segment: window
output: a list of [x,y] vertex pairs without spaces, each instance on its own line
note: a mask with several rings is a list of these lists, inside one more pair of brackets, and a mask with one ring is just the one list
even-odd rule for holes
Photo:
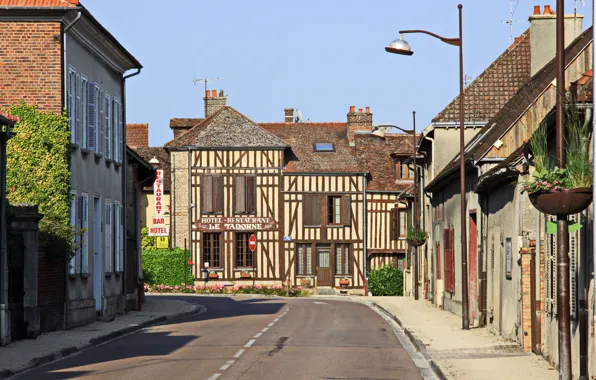
[[335,257],[336,271],[336,275],[350,275],[350,248],[349,244],[335,244]]
[[79,85],[80,95],[80,104],[78,104],[80,111],[80,131],[81,129],[80,138],[81,138],[80,143],[82,149],[88,149],[88,117],[87,113],[88,109],[88,90],[89,92],[88,80],[86,76],[81,76],[80,87]]
[[407,158],[397,158],[395,162],[396,164],[395,169],[396,179],[401,180],[410,180],[414,178],[414,173],[413,169],[410,168],[408,164],[406,164]]
[[81,227],[84,231],[81,236],[82,243],[81,244],[81,273],[89,274],[88,260],[89,262],[89,234],[88,230],[89,226],[88,219],[88,207],[89,209],[88,195],[84,193],[80,197],[81,211],[80,210],[81,218]]
[[256,210],[255,203],[255,187],[256,177],[252,176],[239,176],[235,178],[235,183],[234,206],[235,213],[254,213]]
[[308,226],[312,227],[321,225],[321,213],[320,196],[311,194],[306,194],[303,198],[303,220],[304,226]]
[[252,234],[252,232],[242,233],[235,233],[235,247],[236,255],[235,266],[238,268],[247,268],[253,266],[253,254],[250,250],[249,245],[249,239]]
[[327,219],[328,224],[341,224],[341,214],[342,198],[339,196],[328,196],[328,206],[327,210],[328,216],[328,221]]
[[390,230],[391,240],[396,240],[407,237],[407,228],[408,224],[407,211],[406,209],[395,208],[391,210],[390,219]]
[[201,187],[201,212],[215,214],[223,213],[223,206],[224,208],[223,199],[224,194],[223,185],[223,177],[219,176],[202,176],[200,185]]
[[122,208],[120,202],[116,201],[114,208],[114,222],[115,240],[114,238],[115,246],[115,252],[114,256],[115,272],[119,273],[123,271],[124,246],[123,245],[123,233],[122,212]]
[[454,292],[455,288],[455,271],[454,264],[455,266],[454,253],[454,228],[444,229],[444,252],[445,256],[444,265],[444,284],[445,292]]
[[104,253],[105,267],[105,272],[109,273],[113,272],[113,262],[112,235],[112,204],[110,199],[106,199],[105,204],[105,214],[104,229],[105,249]]
[[335,151],[334,144],[332,143],[315,143],[313,147],[313,151],[318,152],[333,152]]
[[88,108],[87,112],[88,116],[88,149],[96,153],[99,153],[99,143],[98,145],[99,137],[98,135],[99,131],[99,112],[98,107],[99,91],[99,87],[94,83],[88,83]]
[[76,145],[76,71],[74,67],[69,67],[68,84],[68,113],[69,121],[71,136],[71,143]]
[[220,260],[221,238],[221,233],[203,233],[203,263],[209,263],[209,268],[219,268],[223,266]]
[[[70,225],[74,227],[75,231],[79,230],[78,229],[77,216],[77,191],[71,191],[70,211],[69,215],[69,219]],[[69,274],[75,274],[77,271],[77,257],[79,253],[79,249],[77,248],[74,255],[71,259],[69,265]],[[76,234],[72,241],[76,248],[77,246],[78,239]]]
[[312,250],[312,244],[296,244],[296,271],[297,275],[313,275]]
[[75,92],[76,90],[75,103],[75,144],[81,146],[81,105],[82,105],[81,101],[82,93],[81,88],[82,90],[81,81],[81,75],[76,73],[76,87]]
[[112,159],[112,128],[111,121],[112,113],[110,97],[109,93],[104,93],[104,107],[105,129],[105,155],[106,159]]
[[113,121],[114,136],[113,147],[113,156],[116,163],[122,163],[122,142],[123,144],[122,135],[122,105],[118,98],[114,98],[113,113],[114,114]]

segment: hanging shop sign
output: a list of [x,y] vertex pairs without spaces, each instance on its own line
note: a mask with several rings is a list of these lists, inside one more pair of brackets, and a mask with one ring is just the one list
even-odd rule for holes
[[204,217],[197,220],[195,224],[198,229],[204,231],[251,231],[274,230],[277,228],[276,222],[273,218],[247,217]]
[[163,196],[163,170],[156,170],[156,178],[154,184],[154,198],[155,202],[154,209],[154,215],[163,215],[164,209],[163,211],[164,205]]

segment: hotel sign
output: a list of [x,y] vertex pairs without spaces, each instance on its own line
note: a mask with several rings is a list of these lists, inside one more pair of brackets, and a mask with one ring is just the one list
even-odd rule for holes
[[202,217],[197,220],[195,224],[198,229],[204,231],[252,231],[271,230],[275,230],[277,226],[275,220],[272,218],[248,217]]

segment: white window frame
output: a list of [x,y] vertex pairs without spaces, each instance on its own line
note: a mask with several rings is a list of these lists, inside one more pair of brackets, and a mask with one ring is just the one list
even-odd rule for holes
[[[75,231],[78,231],[77,226],[77,202],[78,200],[76,191],[72,190],[70,193],[71,197],[70,201],[69,220],[70,225],[74,227]],[[78,273],[77,262],[78,248],[70,260],[68,269],[68,273],[72,275]],[[72,243],[76,245],[77,240],[76,236],[77,235],[73,236]]]
[[104,95],[104,106],[105,129],[104,133],[105,141],[105,148],[104,153],[107,160],[112,160],[112,110],[111,97],[109,93],[105,92]]
[[71,136],[71,142],[73,145],[76,144],[76,117],[75,119],[76,113],[76,70],[73,66],[69,66],[68,81],[68,113],[69,121]]
[[80,147],[86,150],[88,149],[88,100],[89,99],[88,94],[88,77],[81,74],[81,83],[80,90],[81,88],[80,103],[80,116],[81,124]]
[[81,273],[85,274],[89,273],[89,212],[89,197],[87,193],[81,193],[81,229],[84,230],[81,237],[82,242],[81,247]]
[[106,199],[105,202],[104,233],[104,255],[105,273],[113,273],[113,259],[114,253],[113,249],[112,234],[113,225],[112,220],[113,220],[112,211],[112,202],[110,199]]

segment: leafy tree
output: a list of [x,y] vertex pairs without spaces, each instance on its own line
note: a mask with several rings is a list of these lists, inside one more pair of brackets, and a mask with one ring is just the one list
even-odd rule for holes
[[391,265],[384,265],[383,267],[374,269],[369,272],[368,283],[368,288],[374,296],[399,296],[403,295],[403,274],[401,270]]
[[185,275],[185,269],[188,284],[194,284],[194,278],[192,269],[193,265],[189,265],[190,256],[188,252],[185,253],[183,249],[176,248],[171,251],[167,249],[161,249],[143,250],[142,254],[143,274],[145,283],[150,284],[169,285],[173,286],[178,285],[184,285]]

